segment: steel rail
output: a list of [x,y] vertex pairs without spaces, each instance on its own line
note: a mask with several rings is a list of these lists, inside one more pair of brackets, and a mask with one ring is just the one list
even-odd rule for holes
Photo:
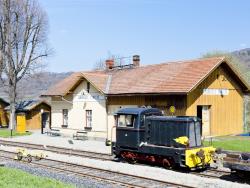
[[27,149],[34,149],[47,151],[56,153],[61,154],[71,155],[88,158],[103,160],[111,161],[113,159],[111,154],[100,153],[96,152],[86,151],[73,149],[62,147],[51,146],[47,146],[36,144],[27,143],[21,142],[17,142],[2,140],[0,138],[0,145],[10,146],[15,147],[23,147]]
[[[105,170],[100,168],[92,167],[84,165],[73,164],[68,162],[63,162],[58,160],[46,159],[42,159],[41,161],[37,161],[30,163],[29,164],[42,167],[44,168],[53,170],[57,172],[61,172],[73,174],[77,175],[77,176],[93,178],[94,179],[107,182],[113,184],[117,184],[128,187],[138,187],[142,188],[151,187],[185,187],[189,188],[193,187],[165,181],[153,179],[151,179],[136,175],[129,175],[125,173],[117,172],[110,170]],[[0,150],[0,153],[4,153],[4,155],[0,155],[0,158],[5,158],[9,160],[13,159],[13,156],[17,154],[14,152],[4,151]],[[6,153],[10,154],[12,156],[6,156]]]

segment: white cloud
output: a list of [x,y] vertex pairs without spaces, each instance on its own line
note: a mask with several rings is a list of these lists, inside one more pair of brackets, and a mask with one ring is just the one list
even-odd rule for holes
[[241,43],[240,46],[241,47],[243,48],[247,46],[245,43]]

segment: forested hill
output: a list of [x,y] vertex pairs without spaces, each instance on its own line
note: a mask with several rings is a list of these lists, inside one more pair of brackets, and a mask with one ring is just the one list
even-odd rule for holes
[[[48,88],[56,83],[61,80],[70,75],[72,72],[57,73],[49,72],[41,72],[43,73],[38,73],[31,76],[27,76],[25,79],[21,80],[19,84],[18,85],[18,100],[32,99],[36,99],[48,89]],[[8,96],[3,87],[0,87],[0,97],[8,101]]]
[[242,73],[244,76],[248,81],[250,84],[250,48],[245,48],[247,49],[244,49],[232,52],[233,56],[234,56],[240,60],[240,61],[243,65],[241,71],[242,69]]

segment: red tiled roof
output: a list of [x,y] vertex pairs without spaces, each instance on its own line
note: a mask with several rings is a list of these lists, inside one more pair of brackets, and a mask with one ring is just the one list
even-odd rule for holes
[[67,94],[70,90],[81,78],[81,73],[79,72],[75,72],[77,73],[74,73],[69,76],[61,81],[60,81],[56,84],[50,88],[49,89],[46,93],[41,96],[63,96]]
[[[216,58],[199,59],[195,60],[166,63],[145,66],[123,69],[120,70],[116,69],[108,71],[102,71],[82,72],[82,77],[88,80],[95,87],[100,91],[105,94],[111,95],[124,94],[141,94],[176,93],[187,93],[195,87],[205,78],[217,67],[224,61],[225,61],[224,57],[214,57]],[[76,83],[80,78],[80,73],[76,73],[65,79],[60,82],[46,93],[45,95],[65,95]]]

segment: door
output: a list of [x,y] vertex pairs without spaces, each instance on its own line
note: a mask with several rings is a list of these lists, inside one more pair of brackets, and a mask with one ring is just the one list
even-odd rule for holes
[[62,113],[63,117],[63,123],[62,127],[68,127],[68,109],[63,109]]
[[118,117],[118,121],[116,131],[116,139],[117,145],[124,146],[130,148],[130,149],[137,148],[139,143],[139,137],[138,131],[139,131],[136,127],[136,117],[135,115],[125,114],[119,114]]
[[17,122],[17,129],[16,127],[17,131],[17,132],[22,133],[24,133],[26,130],[26,119],[25,114],[18,114],[16,118]]
[[210,136],[211,134],[210,123],[211,125],[210,121],[211,117],[210,112],[210,106],[202,106],[202,136]]
[[49,112],[45,112],[43,113],[42,114],[42,127],[44,128],[48,128],[46,129],[50,128],[50,121],[49,116],[50,116]]

